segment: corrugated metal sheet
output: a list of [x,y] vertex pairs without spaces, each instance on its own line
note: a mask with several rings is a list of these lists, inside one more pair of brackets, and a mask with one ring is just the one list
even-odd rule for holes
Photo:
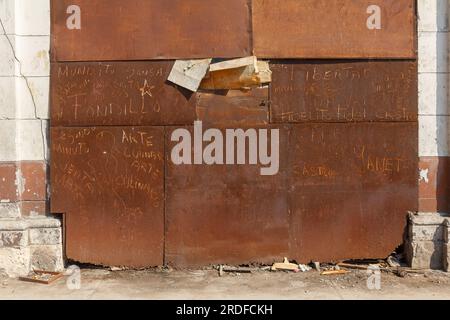
[[375,121],[398,122],[416,121],[418,112],[417,90],[417,63],[413,61],[352,61],[338,60],[316,61],[279,60],[272,62],[273,80],[271,87],[271,117],[273,122],[371,122]]
[[159,127],[87,127],[83,128],[52,128],[51,135],[52,140],[51,181],[52,196],[51,211],[66,213],[66,253],[68,258],[77,261],[103,265],[143,267],[163,264],[164,228],[164,128]]
[[[228,57],[235,57],[251,55],[250,9],[249,0],[169,0],[76,0],[51,0],[52,24],[52,61],[96,61],[129,60]],[[72,9],[67,13],[68,7],[76,4],[80,8],[81,29],[68,29],[67,20],[72,23]]]
[[116,62],[106,63],[85,62],[75,63],[53,63],[51,70],[51,100],[52,126],[127,125],[191,125],[196,118],[196,97],[190,92],[167,82],[167,78],[173,65],[173,61],[149,61],[145,62]]
[[[414,0],[332,0],[284,0],[281,5],[279,0],[252,0],[254,52],[258,57],[271,58],[412,58],[416,57],[415,48],[415,11]],[[370,18],[379,11],[380,17],[380,29],[368,29],[368,18],[371,26],[374,21]]]

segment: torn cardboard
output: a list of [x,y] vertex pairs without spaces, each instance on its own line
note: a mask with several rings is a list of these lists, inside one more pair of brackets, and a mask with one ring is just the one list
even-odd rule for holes
[[264,84],[270,83],[272,80],[272,73],[269,66],[269,63],[264,61],[258,61],[255,56],[225,61],[213,64],[210,65],[209,72],[200,84],[200,88],[206,90],[232,90],[247,89],[253,87],[258,87]]
[[248,57],[240,58],[238,59],[228,60],[216,63],[210,65],[209,70],[211,72],[223,71],[223,70],[239,68],[250,66],[254,66],[256,70],[257,68],[257,57],[255,56],[252,56]]
[[174,65],[167,80],[191,91],[196,92],[198,89],[202,80],[205,76],[211,63],[212,59],[203,59],[199,60],[177,60]]

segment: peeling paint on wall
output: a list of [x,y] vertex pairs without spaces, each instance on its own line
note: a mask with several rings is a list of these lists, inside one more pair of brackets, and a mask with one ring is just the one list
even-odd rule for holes
[[420,171],[420,175],[419,182],[423,182],[422,181],[428,184],[429,183],[429,179],[428,175],[429,173],[429,169],[421,169]]
[[22,174],[20,168],[16,170],[16,177],[15,184],[17,188],[16,193],[18,196],[24,192],[25,190],[25,185],[26,181]]

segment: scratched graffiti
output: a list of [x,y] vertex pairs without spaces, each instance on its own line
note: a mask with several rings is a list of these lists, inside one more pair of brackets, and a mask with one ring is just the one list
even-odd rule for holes
[[[51,128],[51,211],[66,215],[66,253],[70,259],[94,264],[145,267],[168,264],[179,266],[197,266],[226,263],[239,265],[251,262],[270,263],[288,256],[300,263],[366,258],[385,258],[402,242],[407,212],[417,209],[417,63],[415,59],[414,0],[345,1],[287,0],[281,5],[275,0],[184,1],[104,0],[93,1],[79,0],[75,6],[68,0],[54,0],[52,4]],[[249,165],[175,165],[171,160],[171,133],[179,128],[190,129],[195,120],[201,120],[207,128],[280,129],[279,171],[272,176],[261,176],[260,167]],[[273,82],[268,86],[246,90],[202,91],[193,94],[166,81],[174,61],[156,59],[238,57],[252,55],[252,46],[259,58],[269,58]],[[194,159],[213,141],[196,140],[194,136],[183,152],[193,146],[192,155]],[[216,147],[214,155],[218,159],[229,153]],[[245,155],[251,154],[247,144]]]
[[273,82],[271,86],[271,99],[272,121],[279,123],[332,122],[410,122],[417,121],[418,108],[417,95],[417,63],[413,61],[376,61],[372,62],[336,61],[319,62],[315,61],[305,62],[298,62],[278,61],[271,64],[273,72]]
[[[126,263],[135,267],[162,264],[162,254],[164,222],[164,129],[156,127],[92,127],[90,128],[52,128],[52,135],[52,212],[67,212],[66,221],[67,255],[76,260],[108,265],[121,265]],[[107,254],[113,247],[115,255]]]
[[122,125],[167,125],[190,124],[196,119],[195,96],[191,96],[181,88],[165,82],[174,63],[170,61],[148,61],[142,62],[80,63],[58,63],[52,64],[51,73],[52,78],[51,99],[52,126]]
[[287,173],[290,215],[290,234],[291,256],[299,261],[336,261],[350,259],[362,259],[368,256],[381,257],[388,255],[390,251],[402,242],[403,233],[406,223],[406,213],[417,209],[417,123],[402,122],[404,123],[359,123],[311,124],[293,125],[290,134]]
[[[303,263],[318,261],[387,256],[401,241],[408,211],[417,208],[417,124],[408,122],[398,123],[339,123],[271,125],[265,127],[280,129],[280,170],[278,174],[269,178],[260,176],[257,169],[250,166],[178,166],[168,163],[166,173],[166,260],[176,265],[195,266],[225,261],[237,264],[256,259],[262,263],[288,255]],[[167,141],[167,153],[176,142]],[[168,139],[173,128],[168,130]]]

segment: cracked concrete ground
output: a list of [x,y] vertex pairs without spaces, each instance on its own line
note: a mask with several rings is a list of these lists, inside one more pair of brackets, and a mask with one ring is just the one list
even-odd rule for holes
[[368,275],[363,271],[353,271],[349,274],[337,276],[323,276],[314,271],[302,273],[267,272],[261,271],[251,274],[227,274],[220,278],[215,270],[203,270],[157,271],[153,270],[143,271],[113,271],[98,269],[82,269],[81,274],[81,288],[77,290],[69,290],[66,284],[67,278],[63,278],[51,285],[46,285],[22,282],[16,279],[4,279],[0,281],[0,299],[144,299],[250,299],[304,299],[308,300],[319,299],[331,299],[335,300],[350,299],[450,299],[450,275],[442,272],[430,272],[418,275],[408,275],[404,279],[391,274],[382,273],[381,278],[381,290],[368,290],[367,285]]

